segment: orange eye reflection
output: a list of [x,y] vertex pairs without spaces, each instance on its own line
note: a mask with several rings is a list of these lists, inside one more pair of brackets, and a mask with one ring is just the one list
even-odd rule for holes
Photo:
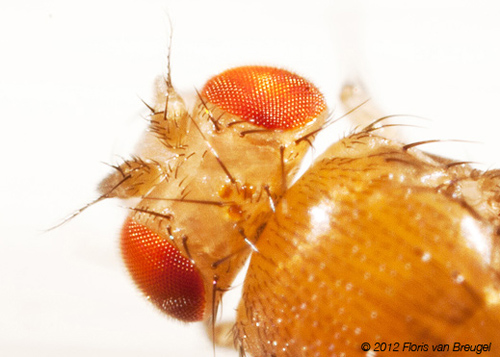
[[317,117],[326,109],[326,104],[323,96],[313,84],[301,77],[288,71],[272,67],[258,66],[245,66],[227,70],[212,78],[205,84],[202,93],[210,102],[217,105],[222,109],[245,120],[268,129],[293,129],[303,126]]
[[124,261],[134,281],[140,289],[156,307],[171,316],[186,322],[199,321],[203,319],[205,303],[205,295],[203,282],[199,273],[190,260],[183,256],[175,246],[146,227],[129,218],[124,224],[121,235],[121,250]]

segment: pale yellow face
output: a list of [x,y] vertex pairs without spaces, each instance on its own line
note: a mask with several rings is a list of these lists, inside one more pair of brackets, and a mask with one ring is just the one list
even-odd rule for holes
[[216,315],[222,294],[230,288],[232,281],[252,250],[273,211],[275,204],[287,189],[316,132],[320,130],[327,113],[324,97],[312,83],[294,73],[278,68],[258,66],[245,66],[228,70],[211,78],[200,91],[193,109],[189,113],[183,99],[176,92],[168,78],[157,82],[156,102],[150,106],[149,127],[133,157],[119,165],[100,185],[101,198],[140,199],[122,228],[121,245],[123,259],[134,281],[147,298],[163,312],[182,321],[208,321]]

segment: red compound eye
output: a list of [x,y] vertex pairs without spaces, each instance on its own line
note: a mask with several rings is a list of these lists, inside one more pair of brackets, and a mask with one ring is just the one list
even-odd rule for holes
[[209,80],[203,88],[202,93],[210,102],[217,105],[224,110],[232,114],[240,116],[244,120],[269,129],[291,129],[303,126],[314,119],[326,109],[326,104],[323,96],[313,84],[301,77],[288,71],[271,67],[247,66],[227,70]]
[[134,281],[143,293],[150,299],[152,303],[164,312],[180,320],[188,322],[202,320],[205,306],[205,294],[203,282],[198,271],[189,259],[185,258],[174,245],[162,238],[146,227],[129,218],[124,224],[121,235],[121,248],[124,261]]

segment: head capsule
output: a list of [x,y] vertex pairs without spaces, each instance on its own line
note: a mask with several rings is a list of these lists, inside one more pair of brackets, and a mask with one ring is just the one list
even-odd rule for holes
[[318,130],[323,123],[327,113],[325,101],[318,89],[304,78],[285,70],[269,67],[250,66],[231,69],[211,78],[202,89],[190,116],[187,111],[183,100],[168,82],[163,82],[158,86],[157,101],[152,107],[151,124],[134,158],[125,162],[101,184],[101,190],[106,197],[141,198],[122,228],[121,243],[123,259],[135,283],[153,304],[171,316],[184,321],[204,320],[213,316],[222,294],[227,289],[245,261],[272,212],[273,204],[286,189],[287,182],[309,147],[306,140],[299,142],[301,138]]

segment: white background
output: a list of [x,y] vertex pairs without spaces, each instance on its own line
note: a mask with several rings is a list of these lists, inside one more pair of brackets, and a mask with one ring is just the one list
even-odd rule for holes
[[[56,231],[43,234],[44,230],[97,196],[94,188],[108,170],[101,162],[113,162],[127,132],[136,127],[145,113],[139,98],[150,99],[154,77],[165,72],[170,17],[173,28],[172,72],[174,84],[184,92],[201,87],[207,78],[230,66],[245,64],[274,64],[293,70],[313,80],[324,91],[332,108],[336,106],[338,91],[344,81],[361,78],[386,113],[416,114],[431,119],[422,124],[435,130],[423,131],[423,138],[466,139],[484,144],[444,143],[436,145],[460,159],[477,160],[486,168],[499,165],[498,132],[500,87],[500,10],[488,1],[432,1],[407,2],[403,1],[245,1],[53,1],[41,0],[0,6],[0,144],[2,165],[0,171],[0,356],[212,356],[211,346],[199,325],[184,325],[161,316],[144,301],[131,284],[121,264],[117,244],[117,232],[126,212],[117,201],[96,205]],[[233,351],[220,350],[216,356],[237,356]],[[327,136],[332,142],[345,133],[341,131]]]

